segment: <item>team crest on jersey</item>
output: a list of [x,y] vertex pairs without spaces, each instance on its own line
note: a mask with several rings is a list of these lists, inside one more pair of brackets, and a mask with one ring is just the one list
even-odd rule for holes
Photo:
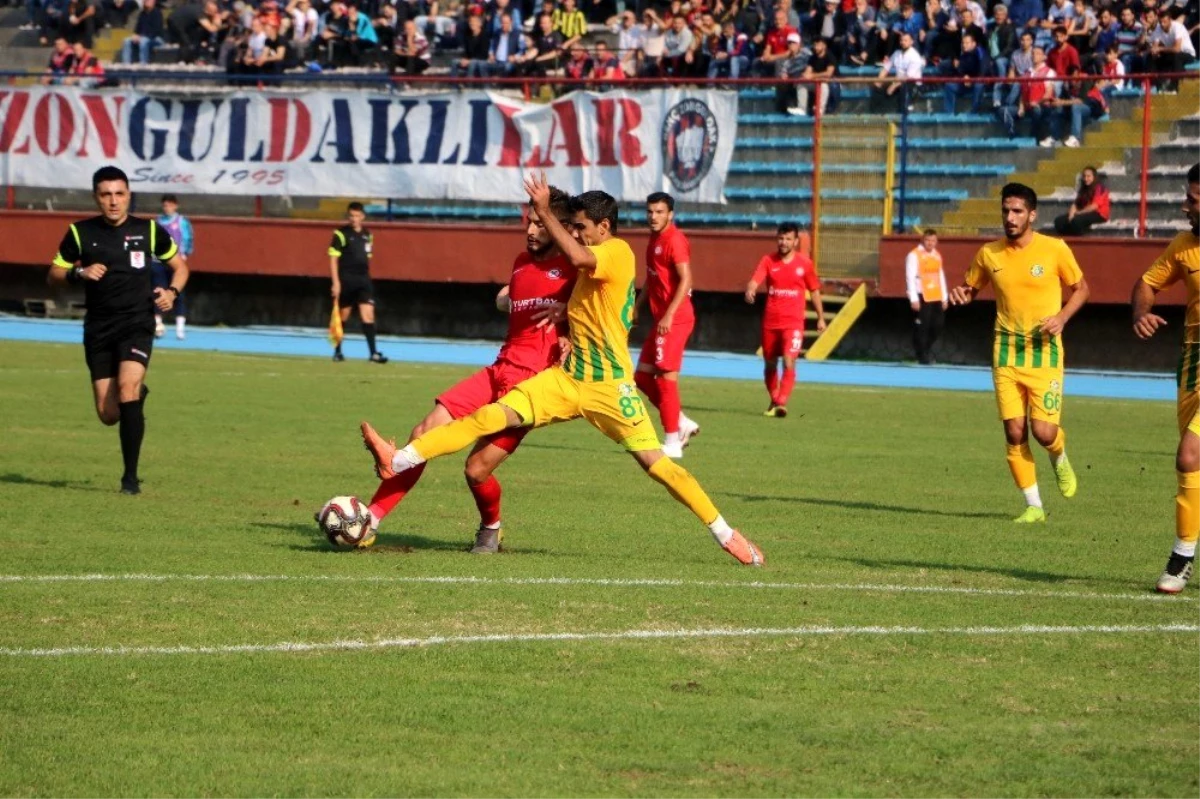
[[661,255],[662,251],[662,249],[661,245],[656,247],[654,251],[655,255]]
[[1059,381],[1053,379],[1050,383],[1050,392],[1059,392],[1061,387]]
[[137,269],[141,269],[145,267],[145,253],[141,251],[130,251],[130,263],[132,268]]
[[679,191],[687,192],[697,188],[712,168],[719,140],[719,127],[716,117],[704,102],[694,98],[681,101],[667,112],[662,126],[662,151],[664,170],[673,186]]
[[635,390],[634,386],[628,383],[620,383],[618,386],[618,392],[621,397],[630,397],[635,394]]
[[1043,266],[1039,264],[1034,264],[1031,268],[1031,274],[1034,278],[1043,276],[1044,272]]
[[805,274],[805,269],[802,267],[797,267],[796,271],[796,275],[799,277],[803,277]]

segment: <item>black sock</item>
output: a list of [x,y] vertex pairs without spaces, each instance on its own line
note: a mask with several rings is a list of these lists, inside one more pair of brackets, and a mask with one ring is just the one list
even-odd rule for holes
[[364,323],[362,326],[371,355],[374,355],[376,351],[376,326],[372,323]]
[[125,469],[123,479],[137,479],[140,452],[145,430],[145,423],[141,400],[119,403],[119,434]]
[[150,392],[150,390],[147,385],[143,384],[140,391],[140,396],[139,401],[143,408],[146,400]]

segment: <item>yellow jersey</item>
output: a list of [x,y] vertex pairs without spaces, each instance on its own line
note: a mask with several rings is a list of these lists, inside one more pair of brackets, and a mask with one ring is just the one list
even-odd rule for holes
[[1064,364],[1061,337],[1046,335],[1040,329],[1043,322],[1063,308],[1063,286],[1076,286],[1084,277],[1068,245],[1058,239],[1035,233],[1030,243],[1024,247],[1013,246],[1006,240],[991,241],[978,251],[965,277],[965,283],[978,291],[991,283],[996,296],[997,310],[995,326],[994,367],[1050,368],[1059,369]]
[[575,286],[568,302],[567,311],[572,349],[563,365],[568,374],[580,381],[597,382],[632,378],[634,371],[628,347],[628,336],[633,320],[636,269],[634,252],[623,239],[611,238],[601,244],[589,247],[598,261],[594,270],[579,270]]
[[1155,261],[1142,277],[1143,281],[1157,292],[1179,281],[1184,281],[1187,291],[1187,304],[1183,344],[1177,377],[1179,388],[1191,391],[1200,386],[1200,240],[1195,233],[1188,231],[1178,234],[1168,247]]

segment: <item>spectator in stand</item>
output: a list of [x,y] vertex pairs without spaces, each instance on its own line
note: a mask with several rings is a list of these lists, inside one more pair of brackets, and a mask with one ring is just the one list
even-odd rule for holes
[[104,70],[99,60],[86,48],[82,42],[76,42],[73,46],[73,56],[68,76],[63,79],[64,85],[75,85],[85,89],[95,88],[103,83]]
[[925,10],[922,16],[923,29],[921,34],[914,38],[914,44],[918,45],[921,52],[926,61],[931,61],[934,56],[938,37],[949,18],[949,14],[943,9],[939,0],[926,0]]
[[1036,41],[1037,45],[1048,51],[1053,46],[1055,29],[1059,27],[1067,27],[1074,18],[1075,11],[1073,3],[1068,0],[1054,0],[1047,8],[1045,19],[1041,23]]
[[523,17],[519,8],[512,7],[510,0],[493,0],[488,7],[485,19],[485,28],[490,36],[501,31],[502,18],[506,14],[510,16],[512,24],[512,30],[521,31]]
[[[981,33],[983,33],[987,17],[984,10],[976,0],[953,0],[951,8],[951,15],[962,31],[973,25],[978,26]],[[981,35],[977,37],[977,43],[981,43],[985,40]],[[966,12],[970,12],[970,16],[966,17]]]
[[1092,40],[1099,27],[1098,15],[1085,0],[1074,0],[1075,16],[1067,26],[1068,30],[1069,40],[1080,55],[1082,60],[1086,64],[1092,52]]
[[1119,57],[1119,46],[1115,43],[1110,46],[1105,54],[1106,59],[1101,70],[1104,79],[1102,89],[1106,98],[1111,102],[1112,93],[1125,87],[1125,75],[1124,66]]
[[[906,93],[903,89],[903,81],[918,81],[922,78],[925,61],[914,47],[911,35],[902,33],[900,41],[900,48],[890,57],[885,62],[874,85],[877,99],[893,105],[903,114],[906,108],[904,100]],[[884,81],[889,75],[893,76],[894,80]],[[915,84],[909,91],[915,90]]]
[[138,16],[133,33],[122,43],[121,54],[121,62],[125,64],[133,64],[135,49],[138,54],[138,63],[147,64],[154,49],[164,43],[165,23],[161,10],[157,5],[157,0],[143,0],[142,9]]
[[1110,196],[1108,191],[1099,180],[1096,169],[1090,165],[1082,170],[1079,180],[1079,186],[1076,198],[1066,214],[1061,215],[1054,220],[1055,231],[1061,236],[1082,236],[1093,226],[1110,220]]
[[872,63],[881,64],[898,46],[898,31],[902,18],[899,0],[883,0],[881,8],[876,12],[875,41],[873,51]]
[[703,12],[698,16],[693,27],[694,43],[692,48],[694,59],[692,74],[697,76],[706,75],[708,71],[711,59],[711,53],[716,43],[720,39],[722,32],[721,26],[716,22],[715,17],[711,12]]
[[664,52],[659,64],[659,73],[666,77],[676,77],[688,74],[693,60],[692,49],[694,42],[694,37],[687,24],[686,17],[681,14],[673,17],[671,21],[671,27],[666,34]]
[[1030,30],[1035,36],[1035,40],[1045,14],[1045,10],[1041,0],[1012,0],[1008,3],[1009,15],[1015,27],[1020,31]]
[[[1059,117],[1055,120],[1056,136],[1061,136],[1061,131],[1065,124],[1069,123],[1070,133],[1063,143],[1067,148],[1077,148],[1081,146],[1080,139],[1084,125],[1088,120],[1099,119],[1108,113],[1107,99],[1096,81],[1076,81],[1067,83],[1060,98],[1056,102]],[[1070,76],[1081,76],[1080,72],[1076,69]]]
[[1055,46],[1047,53],[1047,64],[1057,75],[1064,76],[1072,75],[1083,70],[1079,54],[1070,42],[1067,28],[1063,26],[1057,26],[1054,31]]
[[368,14],[360,11],[357,5],[352,3],[347,8],[347,35],[344,41],[346,49],[344,63],[355,66],[361,66],[366,62],[369,55],[378,49],[378,40],[373,23]]
[[632,10],[626,9],[611,27],[612,32],[618,35],[617,48],[622,70],[627,75],[636,76],[640,73],[642,54],[645,37],[645,29],[637,24],[636,14]]
[[124,28],[128,26],[128,20],[138,8],[136,0],[103,0],[103,12],[102,17],[104,27],[115,27]]
[[780,9],[775,12],[773,28],[765,34],[761,55],[754,63],[755,71],[762,76],[777,77],[782,75],[785,67],[784,63],[789,57],[788,38],[795,33],[798,37],[798,32],[787,24],[787,10]]
[[49,44],[52,38],[64,36],[66,27],[68,0],[45,0],[39,19],[39,44],[45,46]]
[[1034,68],[1031,76],[1037,80],[1021,84],[1021,93],[1018,111],[1010,129],[1010,136],[1014,134],[1016,120],[1026,118],[1030,120],[1032,136],[1038,140],[1039,146],[1046,148],[1053,147],[1054,141],[1050,134],[1058,89],[1057,74],[1048,66],[1043,48],[1035,46],[1033,50],[1033,58]]
[[[802,77],[812,52],[803,47],[802,39],[798,32],[789,33],[786,41],[788,49],[785,56],[775,62],[778,68],[778,77],[785,79]],[[776,111],[800,117],[806,113],[798,104],[796,83],[781,83],[775,88]]]
[[1117,44],[1117,32],[1120,28],[1120,24],[1109,7],[1102,7],[1098,15],[1098,24],[1091,34],[1089,42],[1090,58],[1085,60],[1092,72],[1101,72],[1106,61],[1109,48]]
[[[454,0],[431,0],[426,14],[416,17],[415,22],[419,31],[425,39],[427,52],[431,43],[439,47],[455,40],[458,34],[457,16],[459,9],[459,4]],[[421,68],[421,72],[428,67],[428,58],[424,59],[426,66]]]
[[339,64],[338,58],[345,48],[344,43],[349,34],[348,19],[346,6],[339,0],[331,3],[321,18],[318,36],[319,45],[322,52],[322,59],[328,67],[336,68]]
[[41,85],[55,85],[62,83],[63,79],[70,71],[74,57],[74,52],[71,46],[64,37],[60,36],[54,40],[48,66],[41,80]]
[[549,70],[557,70],[563,45],[563,39],[560,33],[554,30],[552,16],[548,14],[542,14],[538,20],[539,29],[534,38],[534,48],[526,51],[520,71],[523,75],[545,76]]
[[204,30],[199,22],[204,14],[204,7],[195,2],[188,2],[174,9],[166,19],[167,36],[168,40],[178,44],[180,48],[180,60],[186,63],[191,63],[197,56]]
[[[216,56],[225,37],[229,35],[233,25],[233,18],[230,12],[221,10],[217,3],[212,0],[208,0],[203,7],[203,14],[199,19],[198,23],[200,31],[197,56],[201,59],[207,61],[216,60]],[[176,10],[168,18],[168,23],[178,14],[180,10]]]
[[26,8],[27,22],[21,25],[19,29],[23,31],[27,31],[40,30],[42,23],[44,0],[23,0]]
[[722,33],[711,53],[707,78],[727,77],[736,79],[747,72],[750,62],[750,52],[749,37],[736,29],[735,23],[729,19],[722,24]]
[[[992,74],[999,77],[1009,76],[1011,58],[1020,45],[1018,31],[1009,18],[1007,6],[998,3],[994,10],[994,18],[987,35],[987,51],[993,65]],[[992,87],[994,108],[1002,107],[1005,84],[995,83]]]
[[616,0],[583,0],[582,11],[586,20],[592,24],[602,24],[617,12],[617,4]]
[[[910,0],[902,0],[900,5],[901,17],[899,23],[895,26],[894,45],[893,50],[899,47],[899,34],[907,32],[912,36],[919,49],[921,40],[925,33],[924,17],[920,14],[916,13],[916,9]],[[837,58],[836,51],[831,42],[830,51]],[[891,55],[890,50],[887,55]]]
[[787,14],[787,24],[798,32],[800,31],[801,23],[801,18],[799,13],[794,7],[793,0],[775,0],[775,10],[783,9]]
[[589,77],[593,68],[593,62],[589,56],[587,49],[580,43],[576,42],[568,48],[568,56],[563,67],[564,77],[573,80],[582,81]]
[[665,38],[666,26],[652,9],[647,8],[643,13],[642,35],[642,70],[640,74],[644,77],[652,77],[658,75],[658,64],[665,49]]
[[954,55],[955,59],[962,50],[962,38],[968,34],[972,36],[977,45],[984,46],[986,42],[986,34],[983,24],[987,21],[982,15],[978,16],[971,4],[959,10],[955,17],[959,28],[957,38],[958,50]]
[[[812,86],[815,90],[814,115],[818,111],[823,116],[826,112],[830,98],[838,92],[838,85],[831,80],[837,75],[837,65],[829,50],[827,42],[821,37],[812,42],[812,54],[802,75],[803,79],[823,81]],[[798,84],[796,90],[798,115],[806,115],[809,111],[809,93],[810,84]]]
[[428,40],[420,30],[416,20],[410,19],[405,21],[403,29],[395,44],[396,68],[410,75],[418,75],[424,72],[430,66],[429,45]]
[[93,45],[95,29],[97,8],[97,0],[69,0],[64,34],[71,44],[82,43],[88,51]]
[[[1182,21],[1183,13],[1177,18],[1172,18],[1170,10],[1162,12],[1157,25],[1148,32],[1147,38],[1149,45],[1148,62],[1151,69],[1159,73],[1178,73],[1183,71],[1186,64],[1196,59],[1196,50]],[[1156,82],[1161,90],[1173,93],[1178,90],[1178,78]]]
[[874,44],[876,20],[875,10],[867,4],[867,0],[855,0],[855,11],[846,21],[845,48],[845,58],[851,63],[857,65],[863,65],[869,62]]
[[959,95],[967,91],[971,92],[971,102],[970,113],[975,114],[980,112],[985,85],[977,79],[989,76],[991,70],[987,53],[970,32],[962,35],[962,52],[959,58],[953,62],[953,75],[962,80],[943,84],[944,113],[951,115],[957,114],[957,102]]
[[512,75],[520,63],[519,59],[525,51],[525,38],[515,26],[515,19],[510,13],[505,12],[500,15],[500,29],[493,34],[490,43],[488,59],[488,74],[507,77]]
[[593,68],[591,74],[592,78],[599,81],[623,81],[626,77],[620,62],[615,53],[610,50],[608,44],[602,40],[595,43],[593,61]]
[[563,37],[563,49],[568,48],[581,40],[588,30],[588,23],[583,13],[576,8],[576,0],[562,0],[562,7],[555,10],[552,16],[553,29]]
[[842,59],[846,34],[846,17],[841,12],[838,6],[838,0],[823,0],[823,2],[814,2],[811,11],[806,20],[806,28],[810,39],[814,40],[818,38],[824,39],[830,44],[831,52],[835,58]]
[[1120,25],[1116,33],[1116,38],[1119,49],[1119,57],[1124,65],[1126,74],[1135,74],[1143,69],[1142,51],[1144,46],[1144,28],[1136,19],[1133,9],[1126,5],[1120,12]]
[[488,70],[490,51],[490,38],[484,30],[484,20],[482,16],[473,13],[467,20],[467,30],[464,36],[462,54],[451,64],[451,77],[462,77],[475,78],[484,77]]
[[[1034,32],[1025,29],[1020,35],[1020,47],[1011,54],[1006,74],[1011,79],[1029,77],[1034,72],[1033,55]],[[993,104],[995,108],[1002,109],[1001,113],[1011,115],[1016,109],[1020,100],[1021,84],[1015,81],[1007,84],[996,83],[993,94]],[[1010,123],[1010,136],[1012,132]]]

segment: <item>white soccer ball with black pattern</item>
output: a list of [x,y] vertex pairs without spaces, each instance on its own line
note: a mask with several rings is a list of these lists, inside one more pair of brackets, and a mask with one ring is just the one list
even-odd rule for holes
[[375,535],[372,529],[372,516],[369,508],[356,497],[350,496],[339,496],[328,501],[316,515],[316,521],[331,544],[339,548],[359,548],[368,547],[374,543]]

